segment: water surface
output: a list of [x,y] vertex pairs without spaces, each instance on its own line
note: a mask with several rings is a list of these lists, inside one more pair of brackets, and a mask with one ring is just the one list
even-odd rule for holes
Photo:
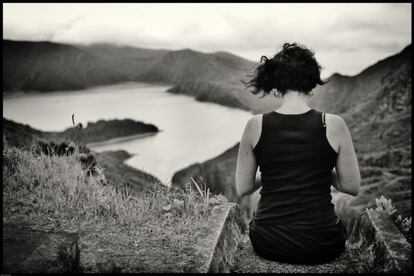
[[96,121],[100,119],[121,119],[128,118],[156,125],[161,131],[157,135],[108,144],[92,146],[92,149],[99,152],[109,150],[125,150],[135,155],[126,161],[128,165],[152,174],[167,184],[176,171],[196,162],[202,162],[220,154],[232,146],[240,140],[245,125],[252,114],[248,112],[211,103],[199,102],[188,96],[171,94],[166,92],[169,86],[154,85],[139,83],[125,83],[114,85],[98,87],[84,90],[59,92],[43,94],[21,94],[10,97],[3,98],[3,115],[7,118],[46,131],[60,131],[72,126],[71,116],[74,112],[76,122],[81,122],[85,125],[89,121]]

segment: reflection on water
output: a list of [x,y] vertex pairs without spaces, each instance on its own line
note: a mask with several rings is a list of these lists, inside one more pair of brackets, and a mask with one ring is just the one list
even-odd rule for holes
[[215,104],[195,101],[192,97],[181,95],[176,95],[165,92],[169,87],[151,85],[139,83],[125,83],[115,85],[99,87],[81,91],[60,92],[34,95],[20,95],[3,99],[4,117],[18,122],[25,123],[40,130],[59,131],[71,126],[71,114],[75,112],[75,120],[84,124],[88,121],[96,121],[100,119],[121,119],[128,118],[156,125],[162,131],[153,136],[93,147],[95,151],[117,150],[122,149],[135,155],[125,162],[134,167],[150,173],[158,177],[163,182],[168,183],[175,171],[194,163],[201,162],[214,157],[221,153],[239,141],[245,125],[252,114],[245,111],[226,107]]

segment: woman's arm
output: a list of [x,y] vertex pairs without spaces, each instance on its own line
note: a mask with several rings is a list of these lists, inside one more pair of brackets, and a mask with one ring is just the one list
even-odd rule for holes
[[255,117],[254,117],[248,121],[248,122],[243,133],[240,144],[238,153],[236,169],[236,186],[237,192],[240,197],[251,194],[258,189],[261,185],[260,179],[256,179],[257,163],[253,152],[252,137],[254,133],[258,131],[258,123]]
[[338,155],[335,167],[337,169],[332,173],[336,175],[336,182],[333,183],[334,187],[340,191],[354,196],[358,195],[360,187],[361,178],[359,170],[358,162],[350,133],[345,121],[339,116],[331,114],[326,117],[327,121],[327,132],[328,140],[333,142],[334,146],[333,147],[337,149]]

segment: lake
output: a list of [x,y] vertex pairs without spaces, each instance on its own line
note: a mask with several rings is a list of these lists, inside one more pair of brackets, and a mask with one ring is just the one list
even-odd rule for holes
[[74,112],[76,123],[80,122],[85,126],[88,121],[96,121],[100,119],[123,119],[128,118],[156,125],[161,131],[155,135],[131,140],[92,146],[93,150],[98,152],[110,150],[126,150],[134,156],[126,161],[126,164],[156,176],[163,182],[168,185],[175,172],[196,162],[203,162],[220,154],[232,146],[240,140],[245,125],[252,114],[248,112],[211,103],[200,102],[189,96],[172,94],[165,91],[171,86],[154,85],[134,82],[90,88],[85,90],[32,94],[21,93],[3,98],[3,116],[14,121],[27,124],[35,128],[46,131],[60,131],[72,126],[71,116]]

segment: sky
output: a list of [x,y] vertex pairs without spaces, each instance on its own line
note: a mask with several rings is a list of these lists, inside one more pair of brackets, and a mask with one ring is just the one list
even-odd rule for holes
[[93,3],[86,4],[78,3],[53,4],[44,3],[3,3],[3,39],[39,41],[48,41],[78,44],[107,43],[157,49],[169,49],[174,50],[189,48],[203,52],[227,51],[253,61],[259,61],[262,55],[273,56],[285,42],[298,42],[313,50],[318,61],[322,66],[322,77],[327,77],[336,72],[345,75],[354,75],[381,59],[399,52],[411,42],[411,4],[375,3],[249,3]]

